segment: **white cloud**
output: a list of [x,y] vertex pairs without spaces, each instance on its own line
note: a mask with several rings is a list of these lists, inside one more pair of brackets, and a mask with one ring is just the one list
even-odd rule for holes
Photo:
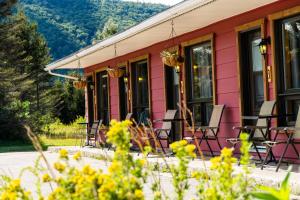
[[125,1],[139,2],[150,3],[156,3],[168,5],[174,5],[184,0],[122,0]]

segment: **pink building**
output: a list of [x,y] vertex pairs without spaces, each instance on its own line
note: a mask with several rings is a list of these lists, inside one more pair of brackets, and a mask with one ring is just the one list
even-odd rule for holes
[[[170,8],[127,30],[77,52],[47,66],[46,70],[69,68],[77,68],[77,63],[79,58],[89,84],[86,89],[86,115],[89,121],[103,119],[106,124],[112,119],[124,119],[127,112],[132,112],[137,121],[143,120],[143,116],[148,116],[153,120],[162,118],[166,110],[177,108],[177,103],[184,101],[193,112],[196,123],[207,124],[213,104],[225,104],[226,107],[222,118],[219,136],[223,146],[227,146],[226,139],[237,134],[231,127],[243,125],[242,115],[257,115],[263,100],[277,100],[276,112],[281,114],[292,113],[296,114],[300,103],[300,0],[187,0]],[[161,52],[170,48],[177,49],[184,58],[184,62],[175,68],[164,65],[161,56]],[[119,78],[108,77],[107,67],[123,69],[124,74]],[[276,125],[286,125],[295,120],[295,116],[272,122]],[[181,124],[173,137],[174,141],[181,138],[184,128]],[[267,47],[265,56],[259,49],[261,41],[265,42]],[[295,159],[295,153],[289,148],[289,157]],[[169,37],[173,26],[175,32],[172,38]],[[203,142],[203,150],[207,148]]]

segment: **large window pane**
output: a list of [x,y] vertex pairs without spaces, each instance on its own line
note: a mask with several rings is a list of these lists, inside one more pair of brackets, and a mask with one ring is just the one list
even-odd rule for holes
[[284,120],[280,120],[280,125],[288,125],[293,123],[297,114],[298,108],[300,101],[300,15],[296,16],[277,21],[275,26],[276,30],[276,55],[278,70],[278,98],[279,100],[278,104],[280,114],[294,114],[294,117],[289,117]]
[[284,46],[283,47],[283,51],[285,59],[285,73],[286,87],[287,89],[292,88],[300,88],[300,20],[298,16],[297,18],[288,20],[283,22],[282,25],[282,32],[283,36],[282,38]]
[[195,122],[198,124],[207,125],[209,121],[211,113],[212,101],[213,93],[212,84],[212,52],[211,41],[199,44],[186,48],[185,52],[187,56],[186,67],[186,77],[187,83],[186,88],[187,92],[188,106],[193,113]]

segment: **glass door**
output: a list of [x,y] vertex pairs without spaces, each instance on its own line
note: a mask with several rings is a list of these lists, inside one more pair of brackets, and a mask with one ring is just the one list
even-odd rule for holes
[[109,101],[108,94],[108,76],[106,71],[103,71],[96,74],[97,92],[97,112],[98,120],[104,120],[101,122],[105,125],[109,125],[109,112],[108,99]]
[[[179,75],[176,71],[174,67],[165,66],[165,78],[166,98],[166,104],[167,110],[172,109],[172,110],[177,109],[178,111],[177,113],[179,113],[179,106],[178,105],[180,97],[179,94],[180,90],[179,85]],[[177,141],[181,139],[180,128],[180,121],[179,123],[175,122],[177,123],[173,123],[172,137],[172,141]]]
[[[128,84],[128,78],[123,76],[119,78],[119,106],[120,118],[121,120],[125,120],[128,110],[128,100],[127,102],[128,96],[128,87],[127,82]],[[121,69],[125,71],[126,71],[126,67],[122,67]]]
[[[261,54],[259,50],[259,44],[261,40],[261,29],[256,29],[242,33],[241,33],[240,37],[241,45],[240,49],[241,49],[240,55],[241,67],[242,92],[243,110],[243,115],[250,116],[254,116],[259,114],[260,108],[264,100],[264,90],[263,67],[263,62]],[[252,123],[247,121],[246,124]]]
[[93,84],[93,78],[92,76],[88,76],[87,79],[87,88],[88,104],[88,122],[90,126],[93,123],[94,119],[94,101]]

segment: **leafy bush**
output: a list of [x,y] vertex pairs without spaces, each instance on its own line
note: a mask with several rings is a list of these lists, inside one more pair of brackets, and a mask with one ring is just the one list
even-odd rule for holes
[[63,124],[57,117],[54,122],[50,124],[46,124],[43,129],[44,132],[48,134],[46,135],[49,137],[61,137],[70,138],[80,134],[80,131],[85,130],[85,126],[83,125],[77,124],[80,123],[86,122],[86,120],[84,117],[80,116],[75,120],[75,121],[69,124]]

